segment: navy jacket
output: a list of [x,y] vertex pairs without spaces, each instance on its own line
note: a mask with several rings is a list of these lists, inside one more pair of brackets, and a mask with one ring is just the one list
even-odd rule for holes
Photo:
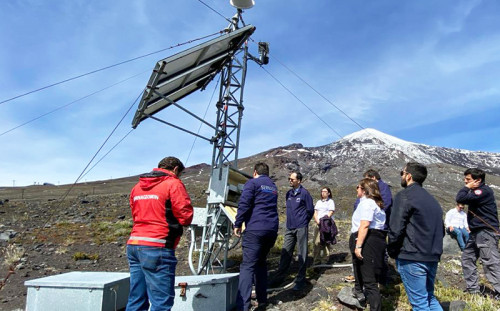
[[[482,183],[477,189],[471,189],[464,187],[459,191],[456,197],[456,202],[468,205],[468,209],[467,220],[469,225],[469,229],[473,232],[482,229],[492,230],[492,227],[499,231],[499,224],[497,208],[494,196],[493,190],[488,186]],[[487,224],[482,221],[483,219]]]
[[395,196],[388,237],[388,244],[387,248],[389,255],[393,258],[415,261],[430,262],[438,262],[443,251],[443,240],[444,234],[443,211],[438,201],[417,183],[413,183],[407,187]]
[[307,227],[314,213],[314,207],[313,200],[311,196],[307,190],[299,184],[299,186],[297,194],[294,194],[294,189],[289,190],[286,195],[287,222],[287,229],[296,229],[300,228]]
[[278,231],[279,219],[278,221],[277,205],[278,193],[277,188],[273,181],[266,175],[260,175],[259,177],[248,180],[245,184],[239,200],[236,218],[234,226],[241,229],[242,224],[245,223],[245,230],[267,230]]
[[[383,209],[386,215],[386,222],[384,226],[384,230],[388,230],[390,222],[391,208],[393,204],[393,200],[391,191],[389,185],[380,179],[377,183],[378,183],[380,193],[384,204],[384,208]],[[355,211],[361,199],[357,198],[354,204],[354,209]]]

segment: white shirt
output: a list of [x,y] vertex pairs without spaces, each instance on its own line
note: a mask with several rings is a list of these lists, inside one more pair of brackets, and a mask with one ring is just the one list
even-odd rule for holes
[[356,233],[359,229],[361,220],[365,220],[370,222],[369,229],[374,229],[383,230],[386,218],[385,212],[378,206],[374,200],[366,197],[361,197],[360,202],[353,215],[352,220],[351,233]]
[[[314,208],[317,213],[318,219],[320,219],[325,216],[331,211],[335,211],[335,205],[333,199],[328,198],[327,200],[318,200]],[[331,218],[334,219],[333,214],[332,214]]]
[[465,212],[464,211],[460,211],[460,212],[455,208],[453,208],[446,213],[445,221],[445,225],[448,229],[451,226],[457,228],[468,228],[467,216]]

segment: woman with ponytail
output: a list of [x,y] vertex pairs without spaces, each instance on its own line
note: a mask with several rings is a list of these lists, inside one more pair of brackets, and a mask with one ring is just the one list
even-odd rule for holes
[[386,246],[386,231],[383,230],[386,218],[385,212],[383,210],[383,203],[378,186],[377,182],[368,178],[361,180],[357,186],[357,197],[360,198],[360,202],[352,217],[352,221],[351,234],[349,244],[352,257],[355,280],[355,286],[353,290],[354,297],[358,299],[362,305],[365,301],[365,292],[367,301],[370,306],[370,310],[381,310],[381,298],[378,283],[384,263],[384,258]]

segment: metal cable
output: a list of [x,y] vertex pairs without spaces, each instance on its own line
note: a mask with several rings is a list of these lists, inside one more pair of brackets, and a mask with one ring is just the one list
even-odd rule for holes
[[[366,129],[352,118],[345,112],[327,98],[323,95],[310,84],[301,77],[296,73],[272,55],[270,56],[275,60],[299,79],[315,92],[327,102],[334,107],[344,115],[361,129]],[[341,138],[343,137],[330,126],[315,113],[287,88],[266,70],[261,66],[265,71],[269,74],[281,85],[306,107],[336,134]],[[231,21],[226,18],[219,12],[214,9],[205,3],[201,0],[197,0],[202,3],[210,9],[222,17],[227,21],[231,23]],[[256,42],[251,38],[249,40],[254,43]]]
[[211,7],[203,1],[201,0],[197,0],[201,3],[217,14],[227,21],[227,22],[231,23],[233,22],[224,16],[219,12]]
[[134,78],[145,73],[149,71],[148,69],[147,71],[145,71],[125,79],[113,84],[94,92],[78,99],[45,113],[37,117],[25,122],[10,129],[2,133],[0,133],[0,137],[8,133],[28,124],[46,116],[57,111],[67,107],[73,104],[90,97],[98,93],[113,87],[119,84]]
[[[213,92],[211,96],[210,100],[205,111],[205,113],[203,117],[203,120],[205,120],[205,118],[208,112],[208,110],[212,102],[214,95],[216,91],[221,78],[220,74],[218,79]],[[197,140],[197,136],[195,136],[190,150],[186,160],[186,162],[185,160],[186,167],[189,160],[191,154],[193,150],[195,144]],[[200,122],[200,125],[198,130],[197,133],[199,136],[199,133],[203,124],[203,122]]]
[[313,114],[329,128],[337,135],[341,138],[343,137],[325,121],[307,105],[296,95],[279,80],[266,69],[262,66],[260,67],[268,74],[279,84],[294,97],[303,105]]
[[[61,210],[59,209],[63,201],[71,191],[79,180],[80,180],[82,176],[88,167],[92,162],[97,155],[122,122],[139,99],[142,94],[144,90],[142,90],[139,95],[132,104],[123,116],[115,127],[111,132],[95,154],[94,155],[82,172],[75,181],[70,187],[57,202],[56,206],[53,210],[48,216],[47,220],[43,224],[40,228],[44,228],[54,215],[55,211]],[[20,259],[10,265],[8,275],[0,282],[0,291],[4,287],[10,275],[14,274],[16,267],[20,260]],[[28,230],[28,226],[19,234],[21,235],[25,234],[26,230]]]
[[275,60],[304,83],[321,97],[345,116],[351,121],[357,125],[360,129],[365,129],[365,128],[352,118],[345,112],[327,98],[323,95],[310,84],[301,77],[299,75],[284,64],[275,57],[271,55],[272,59]]
[[134,129],[131,129],[128,133],[117,142],[109,151],[105,154],[89,169],[77,180],[77,182],[79,181],[85,176],[96,166],[115,148],[131,133]]
[[218,31],[218,32],[198,38],[194,39],[181,43],[153,52],[124,61],[108,66],[95,70],[70,78],[36,89],[13,97],[11,98],[0,101],[0,105],[21,97],[55,86],[95,73],[108,69],[127,63],[158,53],[177,47],[181,46],[197,41],[202,40],[215,35],[223,33],[225,31]]

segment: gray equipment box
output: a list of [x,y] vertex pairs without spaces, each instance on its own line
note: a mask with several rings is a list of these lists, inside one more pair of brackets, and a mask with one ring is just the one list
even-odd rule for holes
[[71,272],[63,274],[57,275],[26,281],[25,284],[28,290],[27,296],[26,311],[66,311],[70,310],[77,311],[109,311],[121,310],[126,307],[129,291],[129,273],[109,272]]
[[[175,294],[174,305],[171,311],[189,311],[224,310],[228,311],[233,310],[236,306],[236,299],[238,288],[239,273],[228,273],[224,274],[203,275],[181,276],[176,276],[175,281]],[[185,287],[185,293],[181,296],[182,287]]]

